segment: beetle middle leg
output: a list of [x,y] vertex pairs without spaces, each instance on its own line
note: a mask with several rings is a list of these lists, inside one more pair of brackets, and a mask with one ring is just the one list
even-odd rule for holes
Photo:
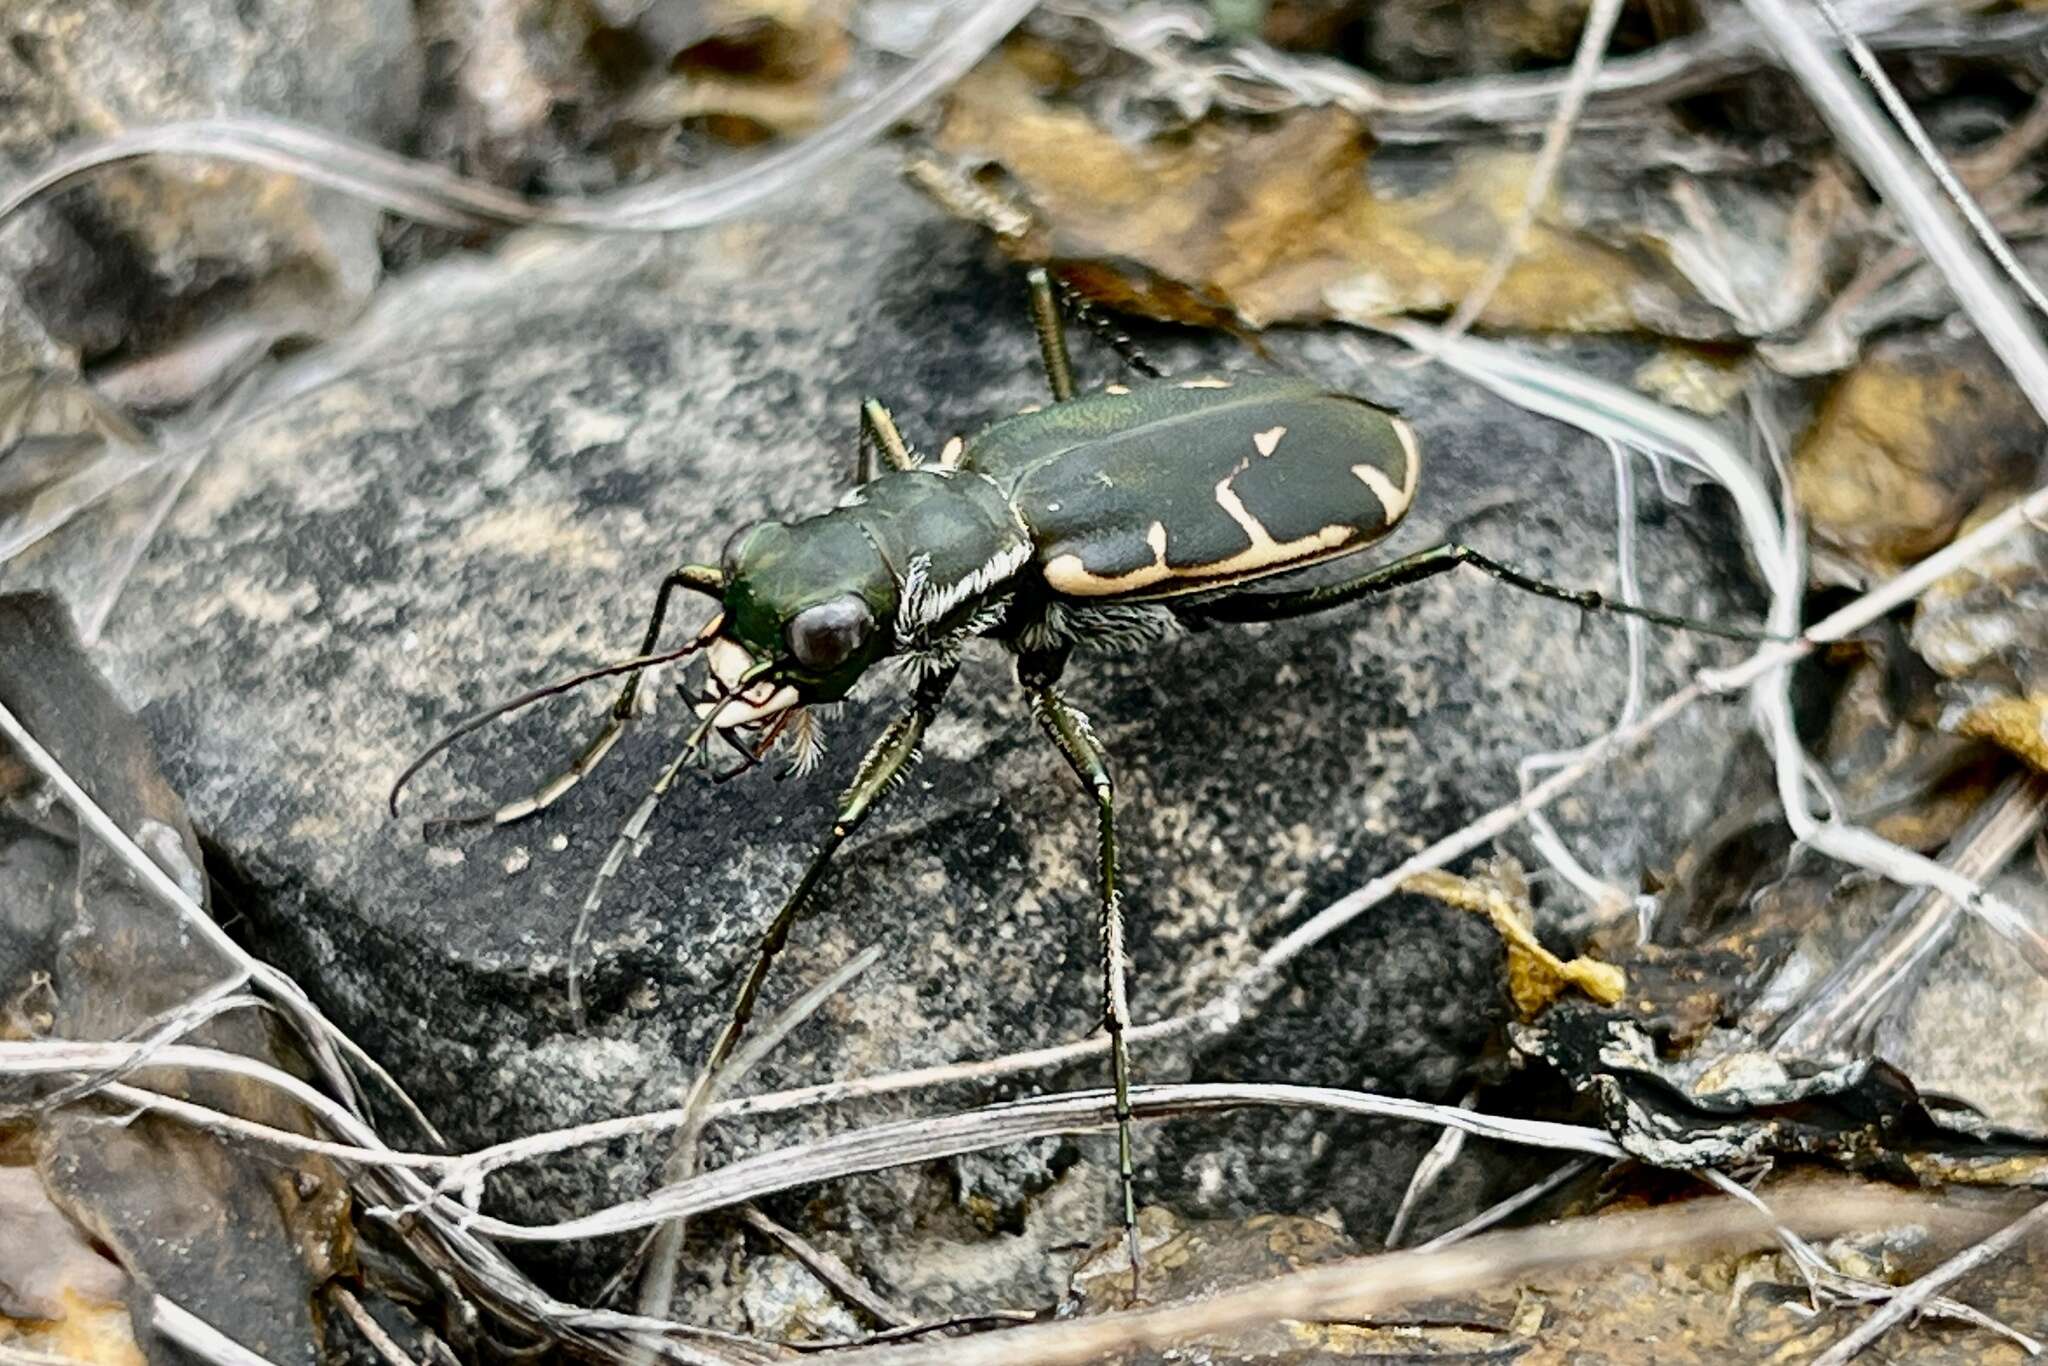
[[1135,1299],[1141,1269],[1132,1149],[1131,1077],[1126,1035],[1131,1026],[1127,984],[1129,972],[1118,873],[1114,786],[1106,755],[1086,715],[1066,701],[1053,685],[1064,657],[1027,655],[1018,658],[1018,675],[1029,696],[1035,718],[1083,784],[1095,797],[1098,814],[1098,855],[1103,1017],[1111,1048],[1123,1221],[1132,1269],[1132,1291]]
[[1052,396],[1057,403],[1074,398],[1075,388],[1061,308],[1070,309],[1122,358],[1130,368],[1149,379],[1163,378],[1163,372],[1142,354],[1130,337],[1105,319],[1078,292],[1064,282],[1053,279],[1043,267],[1033,268],[1027,276],[1031,314]]
[[1383,593],[1468,565],[1523,591],[1591,611],[1602,611],[1636,617],[1662,626],[1748,642],[1776,641],[1782,637],[1763,631],[1708,622],[1611,599],[1596,591],[1568,589],[1532,576],[1459,543],[1447,543],[1413,553],[1349,579],[1305,589],[1267,593],[1243,593],[1183,606],[1168,604],[1172,612],[1191,625],[1280,621],[1328,610],[1367,596]]
[[[495,808],[433,819],[424,826],[429,833],[443,829],[489,823],[502,826],[545,810],[590,774],[615,746],[633,714],[644,674],[633,672],[608,713],[605,725],[573,762],[526,797]],[[662,581],[638,654],[651,654],[658,642],[672,596],[679,590],[699,592],[719,598],[724,584],[719,570],[709,566],[685,564],[671,571]]]
[[913,469],[917,462],[900,433],[890,412],[879,400],[870,397],[863,400],[860,410],[860,432],[856,457],[855,481],[857,485],[869,482],[876,477],[875,458],[878,453],[891,470]]

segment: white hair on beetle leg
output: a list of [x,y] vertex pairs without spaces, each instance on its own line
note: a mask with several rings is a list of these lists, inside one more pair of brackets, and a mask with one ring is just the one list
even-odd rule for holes
[[1026,651],[1043,652],[1072,646],[1111,653],[1141,650],[1185,633],[1185,626],[1168,608],[1152,603],[1115,604],[1081,607],[1055,601],[1046,602],[1039,616],[1024,626],[1017,642]]
[[814,771],[822,761],[826,750],[824,723],[815,705],[794,710],[788,729],[788,741],[792,749],[787,771],[795,776],[804,776]]

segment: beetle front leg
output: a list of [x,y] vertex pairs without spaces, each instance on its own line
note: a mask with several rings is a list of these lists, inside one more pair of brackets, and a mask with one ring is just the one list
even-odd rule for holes
[[[438,818],[424,823],[426,832],[487,823],[505,825],[545,810],[590,774],[617,744],[633,714],[643,676],[639,671],[631,674],[609,711],[605,725],[568,768],[547,781],[526,797],[489,810]],[[672,596],[680,589],[722,597],[723,575],[711,566],[685,564],[671,571],[661,583],[638,653],[643,656],[654,653]]]
[[1097,805],[1101,967],[1104,1023],[1111,1045],[1123,1221],[1132,1268],[1132,1292],[1136,1298],[1141,1263],[1137,1226],[1132,1144],[1131,1080],[1126,1034],[1131,1026],[1127,987],[1129,971],[1119,885],[1113,782],[1105,753],[1085,714],[1067,702],[1049,682],[1033,684],[1020,660],[1020,678],[1025,679],[1035,717],[1083,784],[1093,793]]
[[[850,784],[841,795],[832,825],[797,883],[772,920],[741,983],[730,1014],[686,1096],[676,1146],[667,1165],[666,1178],[671,1183],[685,1178],[694,1169],[697,1135],[721,1071],[744,1036],[773,963],[785,947],[796,919],[826,874],[839,847],[856,831],[914,758],[920,742],[958,671],[950,667],[918,683],[911,705],[885,728],[864,756]],[[682,1245],[685,1221],[678,1218],[661,1227],[651,1246],[639,1297],[644,1313],[667,1313],[677,1256]]]
[[755,959],[741,985],[729,1020],[712,1048],[695,1089],[707,1090],[714,1073],[724,1064],[744,1034],[773,961],[783,949],[795,920],[825,875],[839,847],[864,823],[878,801],[893,787],[913,757],[957,672],[957,667],[938,672],[917,685],[911,705],[891,721],[864,756],[851,782],[841,795],[834,820],[798,882],[777,913],[763,937]]

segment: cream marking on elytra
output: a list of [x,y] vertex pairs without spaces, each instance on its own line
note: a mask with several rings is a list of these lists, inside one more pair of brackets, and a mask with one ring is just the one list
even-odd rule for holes
[[1126,385],[1112,383],[1105,386],[1104,392],[1108,394],[1122,396],[1130,394],[1132,390]]
[[1232,387],[1232,382],[1226,379],[1211,377],[1203,377],[1179,382],[1178,387],[1182,389],[1228,389]]
[[1282,543],[1275,540],[1231,488],[1231,482],[1246,466],[1242,466],[1215,486],[1216,503],[1243,529],[1250,543],[1247,548],[1219,561],[1177,568],[1166,564],[1166,533],[1162,522],[1153,522],[1145,539],[1153,552],[1153,562],[1116,575],[1099,575],[1088,571],[1078,555],[1070,553],[1057,556],[1047,563],[1043,572],[1046,583],[1058,592],[1079,598],[1134,592],[1171,579],[1223,580],[1283,564],[1312,561],[1340,550],[1352,539],[1357,529],[1339,524],[1328,524],[1312,534]]
[[1402,419],[1389,418],[1403,449],[1405,462],[1403,485],[1397,489],[1384,472],[1371,465],[1353,465],[1350,471],[1371,489],[1380,500],[1385,516],[1385,524],[1390,526],[1404,516],[1416,492],[1420,461],[1417,443],[1411,427]]
[[958,467],[965,448],[964,438],[956,434],[946,442],[939,455],[939,467],[946,469],[952,469]]
[[1203,575],[1238,573],[1280,564],[1336,548],[1351,538],[1355,529],[1339,524],[1329,524],[1308,535],[1285,543],[1275,541],[1268,530],[1245,507],[1230,484],[1239,470],[1218,483],[1214,492],[1217,503],[1245,532],[1251,543],[1247,549],[1216,565],[1202,567]]
[[1279,445],[1287,430],[1286,426],[1276,426],[1253,435],[1253,442],[1261,457],[1270,457]]
[[1043,404],[1031,404],[1017,410],[1017,415],[1025,415],[1034,414],[1043,410]]

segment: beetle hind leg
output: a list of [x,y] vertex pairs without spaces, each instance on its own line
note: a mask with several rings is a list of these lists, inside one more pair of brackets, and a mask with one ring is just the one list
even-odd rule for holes
[[1127,984],[1129,969],[1119,884],[1113,783],[1106,755],[1085,714],[1067,702],[1050,683],[1026,679],[1026,685],[1037,721],[1083,784],[1093,793],[1097,805],[1101,967],[1104,1023],[1111,1046],[1122,1219],[1131,1266],[1133,1300],[1137,1297],[1142,1264],[1138,1233],[1132,1145],[1131,1072],[1126,1037],[1131,1025]]
[[1078,290],[1064,280],[1056,280],[1051,283],[1061,304],[1093,332],[1100,341],[1114,351],[1129,369],[1148,379],[1165,379],[1165,372],[1148,358],[1129,335]]
[[1331,609],[1368,596],[1387,592],[1467,565],[1524,592],[1577,607],[1586,612],[1601,611],[1638,618],[1660,626],[1748,642],[1765,642],[1783,639],[1765,631],[1710,622],[1611,599],[1596,591],[1570,589],[1534,577],[1457,542],[1424,549],[1349,579],[1305,589],[1270,593],[1246,593],[1170,608],[1184,623],[1197,627],[1215,623],[1243,623],[1285,620]]
[[1055,402],[1066,402],[1074,397],[1075,389],[1063,322],[1049,272],[1041,267],[1031,269],[1027,277],[1031,316],[1050,390]]

